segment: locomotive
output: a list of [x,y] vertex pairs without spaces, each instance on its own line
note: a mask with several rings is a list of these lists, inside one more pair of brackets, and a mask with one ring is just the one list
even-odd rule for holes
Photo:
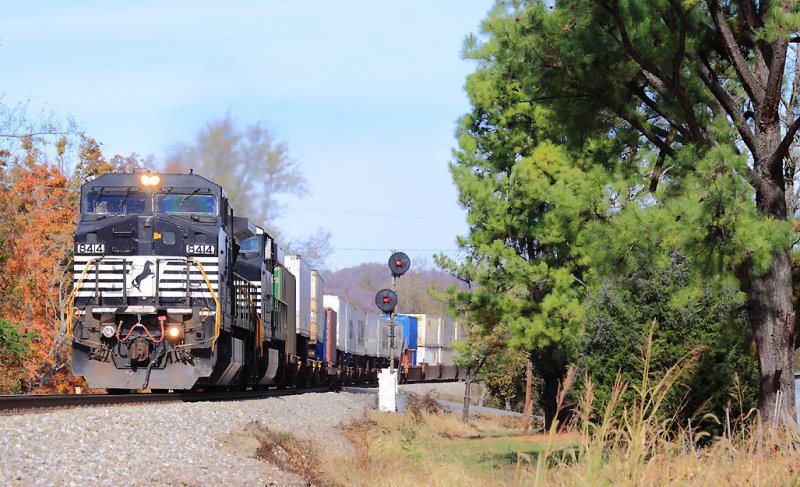
[[[336,329],[334,311],[316,312],[317,333],[300,332],[297,322],[302,320],[298,276],[283,265],[291,261],[267,232],[246,218],[235,214],[223,187],[192,172],[188,174],[142,173],[104,174],[81,187],[79,217],[75,234],[73,290],[70,299],[73,375],[82,376],[90,387],[119,392],[142,389],[161,390],[222,389],[324,384],[375,380],[376,368],[387,363],[386,347],[369,359],[354,360],[350,348],[323,352],[322,339],[337,346],[347,332],[352,334],[352,320]],[[452,366],[444,375],[440,366],[435,378],[453,379],[459,374]],[[412,371],[412,377],[425,378],[424,372]],[[381,339],[389,321],[382,320]]]

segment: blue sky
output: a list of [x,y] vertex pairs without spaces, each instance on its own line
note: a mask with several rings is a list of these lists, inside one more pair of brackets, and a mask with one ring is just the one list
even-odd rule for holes
[[106,155],[152,154],[159,163],[173,143],[190,143],[206,122],[230,115],[244,125],[260,122],[288,146],[291,156],[299,161],[311,194],[304,198],[282,197],[285,208],[277,224],[286,239],[299,238],[322,228],[331,231],[334,253],[327,261],[333,270],[366,262],[386,262],[392,249],[406,250],[414,262],[431,264],[433,252],[455,250],[455,235],[466,233],[465,212],[457,205],[457,194],[448,170],[457,118],[470,110],[463,83],[475,65],[459,57],[464,36],[475,33],[492,4],[491,0],[315,0],[265,1],[118,2],[82,1],[11,2],[4,7],[0,25],[0,90],[7,105],[30,98],[34,108],[46,107],[63,116],[72,115],[89,135],[101,142]]

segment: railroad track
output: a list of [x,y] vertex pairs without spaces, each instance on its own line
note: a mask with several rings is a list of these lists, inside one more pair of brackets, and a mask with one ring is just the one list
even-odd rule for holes
[[39,395],[0,395],[0,414],[10,414],[43,411],[60,408],[91,407],[113,405],[163,403],[177,402],[226,401],[257,399],[316,392],[329,392],[334,389],[328,387],[292,389],[272,389],[260,391],[205,392],[151,393],[117,394],[61,394]]

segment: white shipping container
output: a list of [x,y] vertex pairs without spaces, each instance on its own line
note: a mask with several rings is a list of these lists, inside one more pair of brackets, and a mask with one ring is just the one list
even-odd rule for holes
[[440,361],[443,365],[453,365],[453,359],[452,361],[453,354],[453,350],[445,348],[441,348],[439,357]]
[[381,329],[380,316],[369,314],[366,317],[366,355],[372,357],[379,357],[379,348]]
[[439,363],[439,358],[441,349],[437,347],[418,347],[417,350],[416,360],[416,365],[424,363],[431,365],[435,365]]
[[337,349],[346,353],[354,353],[355,338],[348,340],[348,336],[354,336],[354,327],[351,326],[354,309],[345,299],[338,296],[330,295],[324,295],[323,300],[323,305],[334,310],[337,314],[337,319],[336,342]]
[[[390,345],[390,330],[391,328],[389,319],[380,315],[379,320],[380,333],[379,331],[378,353],[377,357],[389,358],[391,350]],[[399,355],[400,343],[402,340],[402,327],[395,325],[395,352],[394,356],[396,359]]]
[[408,316],[413,316],[418,318],[418,325],[417,348],[424,347],[436,347],[440,346],[439,317],[423,314],[414,314]]
[[310,334],[311,338],[315,338],[319,342],[323,341],[324,314],[323,310],[324,308],[323,304],[324,282],[318,270],[311,270],[311,297]]
[[362,310],[355,308],[354,310],[352,324],[354,328],[354,338],[355,342],[354,349],[354,354],[363,356],[367,355],[366,338],[366,323],[367,317],[366,313]]
[[311,301],[311,270],[308,264],[302,260],[299,255],[287,255],[285,258],[285,267],[296,277],[296,314],[297,332],[304,337],[310,337]]
[[451,318],[440,318],[440,341],[439,345],[443,348],[449,348],[454,340],[455,324],[455,320]]

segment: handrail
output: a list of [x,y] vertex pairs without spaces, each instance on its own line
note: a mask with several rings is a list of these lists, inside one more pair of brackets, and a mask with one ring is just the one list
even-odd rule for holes
[[212,341],[212,345],[211,350],[213,352],[215,347],[215,343],[219,337],[220,333],[220,305],[216,295],[210,282],[206,274],[202,265],[199,261],[194,258],[191,258],[187,260],[197,265],[202,274],[210,292],[212,297],[215,302],[216,306],[215,317],[215,336]]
[[[77,284],[73,288],[68,299],[69,302],[70,318],[67,328],[67,333],[70,338],[72,336],[73,326],[73,321],[72,319],[74,315],[73,308],[74,310],[74,301],[78,291],[80,288],[91,265],[97,258],[91,258],[87,263],[85,268]],[[74,257],[73,259],[73,265],[74,263]]]
[[258,325],[258,328],[256,332],[257,347],[259,348],[260,352],[260,356],[263,357],[263,325],[260,316],[259,311],[255,309],[255,305],[253,302],[252,296],[248,294],[248,298],[250,302],[252,308],[255,312],[256,317]]

